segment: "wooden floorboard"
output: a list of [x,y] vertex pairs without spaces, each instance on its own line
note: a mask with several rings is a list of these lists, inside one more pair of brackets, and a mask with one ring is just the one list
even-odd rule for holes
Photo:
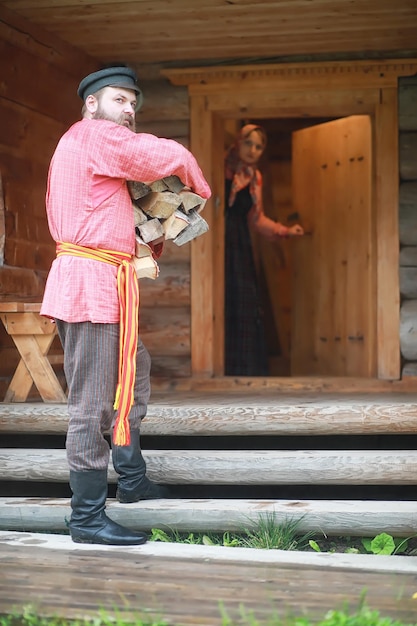
[[223,604],[229,616],[238,619],[241,605],[260,620],[265,620],[274,613],[283,616],[291,614],[322,618],[328,609],[342,607],[346,601],[353,611],[365,590],[367,604],[384,615],[416,624],[417,602],[413,597],[417,590],[417,557],[367,557],[363,555],[334,555],[312,554],[303,562],[301,553],[183,545],[157,544],[125,548],[82,546],[72,543],[69,537],[18,533],[0,533],[0,614],[32,604],[40,614],[74,617],[94,616],[101,607],[111,612],[117,608],[127,616],[153,615],[165,618],[168,624],[221,626],[219,603]]

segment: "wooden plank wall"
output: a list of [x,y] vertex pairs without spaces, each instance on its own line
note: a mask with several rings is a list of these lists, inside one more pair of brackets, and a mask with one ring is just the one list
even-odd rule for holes
[[[160,274],[157,280],[142,279],[140,286],[141,309],[140,316],[140,334],[151,355],[152,361],[152,377],[159,379],[189,377],[191,373],[191,344],[190,329],[191,325],[190,290],[190,244],[179,247],[171,242],[166,242],[164,251],[159,262]],[[138,71],[139,80],[144,96],[144,105],[137,115],[137,132],[151,133],[164,138],[173,139],[188,147],[189,143],[189,107],[187,87],[173,87],[166,78],[161,78],[157,69],[148,67]]]
[[401,302],[400,334],[403,376],[417,376],[417,370],[417,162],[416,158],[417,150],[417,77],[408,77],[399,79],[399,136],[400,198],[399,215],[400,237],[400,280]]
[[[56,250],[47,225],[44,202],[48,167],[55,145],[65,130],[80,117],[81,103],[76,93],[80,78],[101,66],[98,62],[5,9],[0,7],[0,114],[2,121],[0,128],[0,297],[41,300],[46,277]],[[154,376],[189,376],[191,371],[190,340],[190,246],[179,247],[168,244],[160,264],[161,270],[158,281],[142,280],[140,332],[152,356]],[[177,140],[187,146],[189,141],[189,111],[187,88],[170,86],[169,80],[161,78],[157,69],[146,68],[139,76],[145,99],[143,108],[138,115],[138,130]],[[18,356],[11,339],[0,324],[0,396],[1,400],[18,361]],[[58,338],[51,349],[52,354],[62,352]],[[29,399],[38,399],[37,391],[33,389]],[[58,364],[55,368],[62,377],[62,365]]]
[[[44,199],[48,164],[58,139],[68,126],[80,117],[81,103],[75,95],[80,75],[98,68],[95,61],[0,6],[0,182],[0,225],[1,236],[0,297],[21,297],[39,300],[43,292],[46,275],[54,256],[55,246],[50,236],[46,219]],[[17,353],[10,338],[0,326],[0,392],[4,391],[7,383],[18,361]]]

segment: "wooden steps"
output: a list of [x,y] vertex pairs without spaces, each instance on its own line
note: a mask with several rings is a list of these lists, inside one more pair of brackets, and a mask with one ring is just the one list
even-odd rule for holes
[[[374,536],[379,533],[389,531],[393,536],[408,537],[417,534],[417,501],[377,501],[307,500],[301,501],[287,500],[193,499],[146,501],[130,504],[121,504],[110,498],[107,504],[108,515],[116,521],[133,529],[148,531],[153,528],[170,529],[180,532],[240,532],[254,527],[261,516],[273,516],[278,524],[290,520],[299,520],[299,529],[302,533],[311,531],[324,535]],[[65,520],[70,517],[70,500],[66,498],[0,498],[0,530],[26,531],[30,529],[38,531],[67,531]]]
[[[190,484],[201,485],[298,485],[302,484],[319,485],[361,485],[365,484],[384,485],[415,485],[417,473],[417,450],[267,450],[194,450],[144,450],[143,455],[147,464],[147,472],[150,479],[158,483],[178,485]],[[68,482],[69,477],[65,449],[23,449],[5,448],[0,450],[0,474],[3,480],[16,481]],[[117,482],[117,476],[110,461],[108,479],[110,484]]]
[[[286,394],[273,389],[235,389],[228,392],[203,390],[153,394],[147,417],[142,423],[141,434],[151,445],[143,451],[150,478],[158,482],[183,488],[187,495],[173,499],[122,505],[109,498],[109,513],[122,523],[136,528],[169,527],[179,530],[208,531],[241,530],[243,523],[253,524],[261,513],[275,513],[278,522],[290,517],[303,518],[300,528],[330,534],[372,535],[384,531],[400,536],[409,536],[417,532],[417,497],[392,497],[394,487],[411,489],[417,482],[417,450],[412,437],[417,434],[417,396],[411,393],[337,394],[310,393]],[[0,452],[0,478],[9,487],[0,499],[0,530],[64,530],[70,509],[68,497],[43,497],[54,484],[66,488],[68,473],[64,444],[68,415],[66,405],[38,404],[0,404],[0,432],[3,442]],[[392,490],[390,498],[361,496],[346,500],[346,490],[352,486],[373,486]],[[305,493],[297,499],[266,497],[262,489],[285,485],[305,488]],[[332,486],[337,500],[309,498],[309,489],[315,486]],[[202,488],[206,486],[215,489],[229,489],[226,496],[207,497]],[[118,477],[109,463],[110,496]],[[34,498],[31,485],[43,484],[46,488]],[[250,497],[241,494],[244,487],[252,489]]]
[[[307,395],[303,394],[291,395],[265,390],[256,392],[241,390],[232,392],[178,392],[153,394],[147,417],[142,422],[141,435],[188,436],[321,435],[338,435],[417,434],[417,394],[355,394],[351,396],[332,394]],[[0,404],[0,433],[66,434],[68,415],[66,404],[22,403]]]

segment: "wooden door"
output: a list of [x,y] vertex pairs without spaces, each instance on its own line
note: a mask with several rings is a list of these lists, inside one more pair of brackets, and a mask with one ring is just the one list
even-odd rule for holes
[[294,206],[307,233],[294,247],[293,315],[291,353],[291,374],[298,377],[307,375],[369,377],[376,375],[375,341],[376,327],[374,245],[372,211],[372,135],[370,116],[352,116],[294,132],[292,146],[292,174]]

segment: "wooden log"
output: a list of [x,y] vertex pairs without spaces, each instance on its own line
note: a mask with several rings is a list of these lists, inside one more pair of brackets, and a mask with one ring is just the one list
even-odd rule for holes
[[134,202],[132,203],[134,215],[134,221],[135,227],[138,227],[147,222],[148,218],[144,211]]
[[[242,390],[237,394],[231,390],[224,392],[184,392],[176,391],[153,392],[146,417],[141,424],[141,434],[151,436],[263,436],[274,435],[289,436],[366,435],[391,435],[417,434],[417,403],[414,395],[408,400],[407,395],[397,396],[391,392],[385,400],[379,396],[364,396],[336,399],[331,395],[327,397],[321,393],[320,398],[282,395],[277,403],[277,394],[266,390],[259,394]],[[67,431],[68,413],[67,406],[60,404],[37,403],[12,404],[0,403],[0,434],[63,434]]]
[[160,269],[160,273],[157,281],[151,283],[141,284],[140,293],[140,302],[141,310],[146,307],[185,307],[189,308],[190,304],[190,271],[189,264],[185,263],[164,263],[162,255],[162,260],[158,262]]
[[400,255],[399,259],[401,267],[417,267],[417,246],[404,246],[400,251]]
[[155,378],[159,380],[164,379],[168,380],[179,379],[189,379],[191,375],[191,357],[188,353],[187,355],[170,355],[166,356],[162,355],[153,355],[152,359],[151,367],[152,389],[155,385]]
[[402,131],[412,131],[417,130],[417,116],[416,112],[417,90],[417,81],[416,77],[400,77],[399,80],[398,99],[399,105],[399,129]]
[[175,175],[171,175],[154,182],[150,183],[150,190],[154,192],[160,192],[169,191],[174,193],[179,194],[184,187],[184,183]]
[[[416,157],[417,151],[417,132],[402,132],[399,136],[399,154],[400,176],[402,180],[417,180],[417,161]],[[417,113],[415,113],[416,119],[417,117]],[[416,98],[417,96],[417,90],[416,92]]]
[[145,183],[137,181],[127,181],[127,185],[130,195],[133,200],[137,200],[147,195],[151,190],[150,186]]
[[[113,520],[132,529],[148,531],[152,528],[170,529],[180,532],[238,532],[255,528],[260,519],[266,515],[273,516],[277,524],[283,524],[290,519],[299,521],[298,529],[300,533],[315,532],[329,536],[343,535],[372,537],[385,531],[393,536],[406,537],[417,533],[417,503],[413,501],[302,500],[295,502],[291,500],[193,499],[145,501],[124,505],[109,499],[107,503],[107,513]],[[70,500],[66,498],[58,499],[2,497],[0,501],[0,530],[25,531],[63,531],[67,529],[65,521],[70,515]]]
[[[407,299],[417,299],[417,267],[400,267],[399,271],[400,287],[400,292],[403,297]],[[416,320],[417,323],[417,317]]]
[[[380,450],[376,451],[360,450],[310,450],[306,451],[242,450],[145,450],[143,455],[147,464],[147,472],[150,479],[162,484],[270,485],[414,485],[417,472],[417,450]],[[68,482],[69,476],[65,450],[49,449],[44,450],[9,448],[0,450],[0,474],[4,481]],[[110,461],[109,468],[109,483],[117,483],[117,476]]]
[[188,216],[190,223],[173,241],[176,245],[181,246],[185,244],[207,232],[209,228],[207,222],[193,209],[189,211]]
[[140,334],[151,355],[176,356],[184,356],[190,354],[190,311],[188,307],[174,307],[170,308],[151,309],[147,308],[141,308],[139,326],[140,324]]
[[409,246],[417,245],[417,182],[405,182],[400,185],[399,198],[400,203],[399,210],[399,235],[401,244]]
[[178,87],[171,85],[168,80],[159,78],[159,80],[141,81],[140,85],[144,95],[144,102],[142,107],[136,116],[138,128],[140,129],[142,122],[154,122],[158,120],[189,120],[189,98],[187,88],[182,86]]
[[198,212],[202,211],[207,201],[197,194],[186,190],[184,190],[179,193],[181,200],[183,210],[188,214],[192,210]]
[[181,199],[179,194],[168,191],[163,192],[155,191],[151,191],[146,195],[138,199],[136,202],[141,209],[151,218],[166,219],[172,215],[177,210],[181,204]]
[[163,228],[166,241],[167,240],[173,240],[188,226],[190,222],[187,216],[181,210],[177,210],[161,224]]
[[403,366],[402,373],[402,377],[409,377],[416,378],[417,380],[417,362],[413,361],[415,362],[408,362]]
[[411,361],[417,360],[417,300],[404,301],[400,310],[400,339],[401,353],[404,358]]
[[164,235],[164,231],[160,222],[158,218],[154,218],[146,221],[138,226],[138,229],[142,238],[146,243],[157,240]]

